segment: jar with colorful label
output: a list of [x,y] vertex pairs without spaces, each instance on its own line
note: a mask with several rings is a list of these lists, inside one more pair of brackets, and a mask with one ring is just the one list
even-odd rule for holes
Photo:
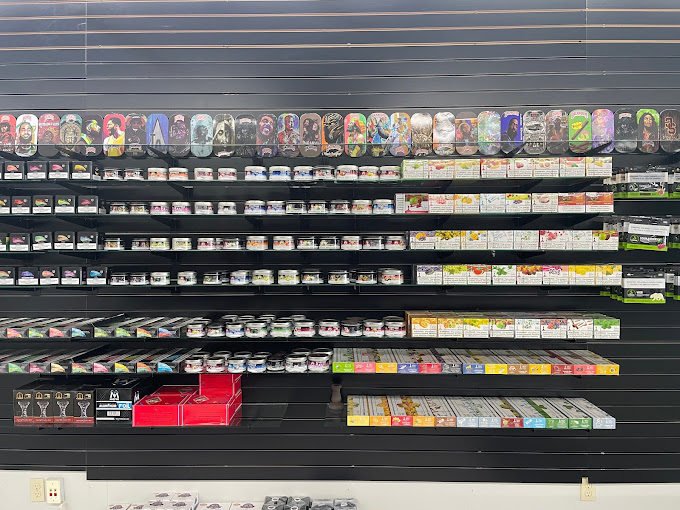
[[283,357],[274,355],[276,356],[268,357],[266,363],[267,367],[267,371],[277,373],[283,372],[285,369],[285,360]]
[[131,248],[134,251],[145,251],[150,249],[150,238],[133,238]]
[[168,202],[151,202],[150,207],[150,215],[166,215],[170,214],[170,207]]
[[267,336],[268,332],[268,324],[264,321],[253,321],[245,323],[245,336],[248,338],[263,338]]
[[268,240],[267,236],[253,235],[251,236],[247,236],[246,241],[246,250],[257,251],[263,251],[268,249]]
[[196,181],[210,181],[214,180],[214,172],[212,168],[195,168],[194,173],[194,177]]
[[375,270],[359,269],[356,272],[356,284],[377,284],[377,276]]
[[385,165],[387,166],[381,166],[379,170],[379,176],[380,180],[401,180],[401,170],[400,166]]
[[289,251],[294,249],[294,240],[293,236],[283,235],[279,236],[273,236],[273,244],[272,246],[273,250],[282,251]]
[[326,337],[336,337],[340,336],[340,325],[339,321],[332,319],[325,319],[320,321],[319,322],[319,336]]
[[103,180],[115,180],[122,181],[124,177],[124,172],[122,169],[110,168],[104,168]]
[[358,177],[360,181],[377,181],[379,178],[379,168],[376,166],[360,166],[358,170],[359,172],[359,177]]
[[357,321],[343,321],[341,324],[341,336],[346,337],[360,337],[363,332],[363,328],[361,323]]
[[109,210],[109,214],[114,215],[124,215],[130,213],[130,207],[128,203],[124,202],[114,202],[110,204]]
[[237,181],[237,172],[236,168],[227,167],[217,168],[218,180],[221,181]]
[[310,181],[314,179],[314,168],[311,166],[294,166],[293,176],[295,181]]
[[177,281],[178,285],[197,285],[197,273],[194,271],[182,271],[177,273]]
[[144,171],[140,168],[128,168],[130,169],[125,169],[124,178],[127,181],[144,181]]
[[295,269],[280,269],[278,272],[278,285],[295,285],[300,283],[299,271]]
[[368,337],[384,337],[384,323],[382,320],[372,319],[366,319],[363,324],[363,336]]
[[206,360],[205,365],[205,369],[206,373],[224,373],[226,370],[226,362],[225,358],[221,357],[211,357]]
[[336,250],[340,249],[340,244],[339,240],[337,236],[324,236],[319,239],[319,249],[330,250]]
[[385,249],[390,250],[402,250],[406,249],[406,240],[405,236],[401,235],[390,235],[386,237]]
[[235,322],[231,323],[227,323],[225,326],[225,336],[228,338],[240,338],[245,336],[245,327],[243,323],[239,322]]
[[165,251],[170,250],[170,242],[169,238],[165,237],[155,237],[150,239],[150,251]]
[[302,272],[302,284],[320,284],[324,282],[321,275],[321,270],[317,269],[304,269]]
[[227,371],[230,373],[242,373],[246,372],[247,358],[238,357],[233,357],[229,358],[227,362]]
[[406,322],[402,318],[398,317],[384,317],[385,329],[385,336],[392,338],[402,338],[406,336]]
[[273,271],[268,269],[259,269],[253,271],[253,284],[258,285],[269,285],[274,284],[274,278]]
[[349,271],[345,270],[332,270],[328,272],[328,283],[331,284],[345,285],[350,283]]
[[[208,324],[207,328],[207,337],[215,338],[218,337],[225,337],[225,327],[222,323],[214,323]],[[214,353],[214,356],[221,356],[224,360],[225,356],[221,353],[227,352],[229,355],[225,357],[228,358],[231,353],[227,351],[219,351]]]
[[291,168],[287,166],[282,166],[277,165],[269,167],[269,181],[290,181],[292,178],[292,173]]
[[244,210],[244,214],[249,215],[262,215],[266,214],[266,205],[265,201],[259,200],[249,200],[245,202]]
[[361,250],[362,248],[361,237],[354,235],[347,235],[342,237],[341,248],[343,250]]
[[267,201],[267,215],[281,215],[286,214],[286,201]]
[[331,357],[325,354],[321,353],[311,353],[308,357],[308,369],[310,373],[325,373],[330,371],[330,363]]
[[394,214],[395,210],[394,201],[391,199],[375,199],[373,202],[373,214]]
[[109,280],[109,284],[113,286],[117,286],[128,285],[129,282],[127,273],[112,273]]
[[293,329],[291,321],[287,320],[276,320],[271,322],[270,336],[278,338],[287,338],[293,336]]
[[171,281],[169,272],[164,271],[162,272],[151,272],[150,277],[150,281],[151,285],[156,286],[161,286],[170,285]]
[[352,208],[351,210],[352,214],[372,214],[373,210],[372,205],[372,200],[352,200]]
[[308,320],[301,320],[295,322],[293,326],[293,336],[298,337],[313,337],[316,333],[314,321]]
[[384,240],[383,236],[367,236],[362,239],[362,246],[364,250],[380,250],[384,249]]
[[191,202],[178,201],[180,202],[172,202],[172,215],[191,215]]
[[345,200],[332,200],[330,203],[330,214],[350,214],[351,210],[349,201]]
[[312,236],[297,237],[296,245],[298,250],[313,250],[317,248],[316,238]]
[[226,281],[223,272],[217,271],[212,272],[207,272],[203,274],[203,285],[220,285]]
[[187,168],[179,167],[171,167],[168,172],[169,178],[168,180],[173,181],[189,181],[189,171]]
[[223,239],[224,245],[223,250],[239,250],[243,249],[243,243],[241,239],[236,237],[228,237]]
[[250,270],[237,270],[231,272],[230,279],[230,283],[233,285],[249,285],[252,281],[252,276]]
[[193,374],[198,373],[203,373],[204,369],[204,362],[203,358],[189,358],[184,361],[184,372]]
[[124,244],[122,238],[105,238],[104,243],[104,250],[109,251],[124,251]]
[[168,176],[168,170],[165,168],[155,167],[148,169],[147,179],[150,181],[166,181]]
[[194,323],[186,325],[186,336],[190,338],[201,338],[206,336],[206,328],[205,324],[201,323]]
[[314,167],[313,173],[314,175],[314,179],[319,180],[334,180],[334,174],[333,167],[328,165],[319,165]]
[[192,242],[191,238],[172,238],[172,250],[177,251],[188,251],[192,249]]
[[237,211],[235,202],[222,201],[218,202],[217,209],[217,214],[222,215],[233,215],[237,214]]
[[354,165],[338,165],[336,169],[335,176],[336,180],[353,181],[358,180],[358,166]]
[[148,204],[143,202],[132,202],[130,205],[130,214],[137,215],[145,215],[149,214],[150,209]]
[[306,202],[298,200],[292,200],[286,202],[286,214],[303,214],[307,213],[307,206]]
[[326,201],[322,200],[310,200],[308,208],[308,214],[328,214],[328,206]]
[[266,372],[266,358],[258,357],[253,357],[247,360],[247,373],[262,373]]
[[307,357],[303,355],[291,354],[286,356],[285,371],[289,373],[303,373],[307,372]]
[[203,251],[212,251],[216,250],[216,242],[215,238],[209,237],[203,237],[197,239],[197,249]]
[[200,215],[210,215],[214,214],[213,203],[211,202],[202,201],[194,203],[194,210],[195,214]]
[[245,166],[245,181],[267,181],[267,172],[265,166]]
[[132,273],[130,276],[130,285],[148,285],[149,283],[149,273],[145,273],[141,272],[143,273]]
[[404,283],[403,271],[398,269],[388,268],[380,269],[380,281],[382,284],[395,285],[399,285]]

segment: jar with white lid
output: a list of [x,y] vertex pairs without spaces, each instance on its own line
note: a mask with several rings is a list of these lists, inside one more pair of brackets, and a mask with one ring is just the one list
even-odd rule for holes
[[172,202],[172,215],[191,215],[191,203],[183,201]]
[[273,271],[268,269],[259,269],[253,271],[253,285],[269,285],[274,284],[274,278]]
[[406,324],[403,319],[395,318],[394,319],[386,317],[384,320],[385,322],[385,336],[391,338],[402,338],[406,336]]
[[340,244],[339,240],[337,236],[324,236],[319,239],[319,250],[337,250],[340,248]]
[[103,180],[123,180],[124,176],[124,172],[122,169],[112,168],[105,168],[104,171]]
[[303,214],[307,213],[307,206],[306,202],[298,200],[291,200],[286,202],[286,214]]
[[382,320],[374,319],[366,319],[363,323],[363,336],[375,338],[376,337],[384,337],[384,323]]
[[398,269],[388,268],[383,268],[379,270],[380,274],[380,283],[388,285],[400,285],[404,283],[403,271]]
[[295,166],[293,172],[293,177],[295,181],[309,181],[314,180],[314,168],[311,166]]
[[187,168],[179,167],[170,167],[168,173],[169,177],[168,181],[189,181],[189,171]]
[[406,239],[404,235],[387,235],[386,238],[385,249],[390,250],[406,250]]
[[128,285],[128,275],[125,273],[111,273],[109,281],[109,285],[116,286]]
[[145,215],[149,214],[149,205],[144,202],[130,202],[130,215]]
[[319,284],[323,283],[321,275],[321,270],[308,268],[302,270],[302,276],[301,280],[303,284]]
[[192,242],[191,238],[185,237],[180,238],[172,238],[172,251],[188,251],[192,249]]
[[213,251],[217,249],[216,239],[212,237],[201,237],[197,239],[197,250],[204,251]]
[[124,202],[112,202],[109,207],[109,214],[114,215],[121,215],[130,213],[130,207],[128,203]]
[[300,283],[300,278],[298,269],[280,269],[278,272],[278,285],[296,285]]
[[269,167],[269,181],[290,181],[292,178],[292,172],[290,166],[282,166],[277,165]]
[[228,237],[223,239],[223,244],[224,242],[223,249],[226,250],[240,250],[243,248],[243,244],[240,238],[236,237]]
[[170,242],[169,238],[165,237],[151,237],[150,240],[150,251],[165,251],[170,250]]
[[356,274],[356,284],[377,284],[377,276],[375,270],[365,269],[357,269]]
[[194,271],[180,271],[177,275],[177,281],[178,285],[197,285],[197,273]]
[[235,202],[226,201],[222,201],[217,203],[217,214],[222,215],[233,215],[237,214],[237,211]]
[[155,201],[157,202],[151,202],[150,207],[150,215],[166,215],[170,214],[170,207],[168,202],[161,202]]
[[341,247],[342,250],[351,250],[349,251],[358,250],[362,249],[361,237],[357,235],[346,235],[342,236]]
[[360,166],[358,170],[360,175],[358,177],[360,181],[377,181],[379,178],[379,168],[376,166]]
[[147,180],[152,181],[166,181],[168,177],[168,170],[165,168],[155,167],[153,168],[149,168],[147,174]]
[[293,336],[293,330],[291,321],[287,320],[276,320],[271,322],[270,336],[277,338],[287,338]]
[[311,236],[302,236],[297,238],[296,244],[298,250],[312,250],[317,249],[317,245],[315,237]]
[[259,200],[246,200],[244,208],[244,214],[249,215],[262,215],[266,214],[266,205],[265,201]]
[[252,281],[252,276],[250,270],[236,270],[231,272],[230,277],[230,285],[249,285]]
[[326,201],[322,200],[310,200],[308,207],[308,214],[328,214],[328,206]]
[[357,199],[352,201],[352,206],[351,210],[352,214],[372,214],[373,210],[372,209],[372,201],[370,200]]
[[340,336],[340,325],[339,321],[332,319],[325,319],[320,321],[319,322],[319,336],[326,337],[336,337]]
[[250,321],[245,324],[245,336],[248,338],[263,338],[267,336],[268,330],[268,324],[263,321]]
[[334,180],[334,170],[332,166],[326,165],[318,165],[314,167],[313,173],[315,180]]
[[218,180],[221,181],[237,181],[237,172],[236,168],[227,167],[217,168]]
[[336,180],[353,181],[358,180],[358,166],[354,165],[338,165],[335,172],[335,176]]
[[394,201],[391,199],[374,199],[373,202],[373,214],[394,214],[395,210]]
[[311,337],[315,336],[316,331],[314,321],[308,320],[295,321],[293,327],[293,336],[298,337]]
[[226,277],[223,271],[213,271],[211,272],[207,272],[203,274],[203,285],[220,285],[226,282]]
[[195,202],[194,206],[194,210],[195,214],[200,215],[210,215],[214,214],[213,203],[205,201],[198,201],[200,202]]
[[379,170],[379,176],[380,180],[401,180],[401,170],[400,166],[385,165],[387,166],[381,166]]
[[130,285],[149,285],[149,273],[142,272],[140,273],[132,273],[130,276]]
[[214,172],[212,168],[195,168],[194,173],[194,177],[196,181],[214,181]]
[[162,272],[150,272],[150,282],[152,286],[161,286],[170,285],[171,281],[169,272],[164,271]]
[[343,285],[350,283],[350,278],[349,271],[345,270],[332,270],[328,272],[328,284],[332,284]]
[[303,373],[307,372],[307,357],[303,355],[294,354],[290,354],[286,356],[285,371],[291,373]]
[[267,172],[265,166],[245,166],[245,181],[267,181]]
[[357,321],[351,321],[347,320],[341,322],[341,336],[346,337],[359,337],[362,335],[363,331],[362,323]]
[[124,243],[122,239],[118,237],[116,238],[108,238],[108,237],[104,239],[104,251],[124,251]]
[[245,325],[241,322],[233,322],[225,324],[225,336],[228,338],[240,338],[245,336]]
[[365,236],[362,240],[362,246],[364,250],[380,250],[384,249],[384,240],[383,236]]
[[286,213],[286,202],[277,200],[275,201],[267,201],[267,215],[282,215]]
[[146,251],[150,249],[150,238],[132,238],[131,251]]
[[330,203],[330,214],[350,214],[351,210],[349,201],[345,200],[332,200]]
[[294,240],[293,236],[285,235],[279,235],[273,237],[273,242],[272,249],[278,251],[289,251],[294,249]]
[[246,237],[246,250],[257,251],[263,251],[268,249],[268,240],[267,236],[255,235],[251,235]]

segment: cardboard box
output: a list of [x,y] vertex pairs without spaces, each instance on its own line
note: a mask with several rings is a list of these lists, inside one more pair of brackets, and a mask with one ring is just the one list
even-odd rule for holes
[[543,266],[539,265],[517,265],[517,285],[522,285],[541,286],[543,283]]
[[464,328],[463,323],[463,318],[452,314],[445,314],[441,315],[437,315],[437,338],[463,338],[463,332]]
[[27,196],[13,196],[11,204],[11,214],[15,215],[19,215],[30,214],[31,210],[31,197]]
[[479,179],[481,176],[480,159],[455,159],[455,179]]
[[560,177],[585,177],[586,173],[585,162],[585,157],[561,157],[560,160]]
[[395,194],[395,214],[427,214],[429,211],[429,195],[426,193],[411,193],[407,194]]
[[481,179],[506,179],[510,165],[508,158],[490,158],[481,160]]
[[402,401],[411,404],[407,408],[407,413],[413,417],[413,427],[435,427],[435,417],[431,411],[428,403],[425,397],[417,396],[413,396],[411,397],[402,397]]
[[464,338],[490,338],[490,321],[488,317],[477,314],[468,313],[463,317],[464,331]]
[[515,319],[515,338],[520,339],[540,339],[540,318],[528,316],[517,316]]
[[454,353],[448,348],[431,348],[430,351],[440,364],[442,373],[453,374],[462,374],[462,363]]
[[569,285],[569,266],[565,265],[542,265],[543,285],[554,286],[564,286]]
[[567,231],[563,230],[539,230],[539,247],[541,250],[552,251],[567,251],[567,242],[568,238]]
[[602,191],[604,192],[585,192],[585,211],[588,213],[593,213],[597,212],[602,213],[614,213],[614,201],[612,192]]
[[613,167],[612,162],[613,158],[610,156],[599,156],[595,157],[585,157],[585,173],[586,177],[611,177]]
[[506,194],[502,193],[480,193],[480,214],[502,214],[506,213]]
[[601,409],[585,399],[581,398],[569,398],[568,401],[573,404],[579,409],[592,418],[592,429],[616,429],[616,419],[603,411]]
[[26,180],[43,180],[47,178],[47,163],[39,161],[30,161],[26,163],[27,167],[26,172]]
[[534,166],[533,159],[523,158],[513,158],[509,160],[510,164],[508,171],[508,178],[533,178]]
[[333,373],[354,373],[354,356],[352,348],[334,348],[333,359]]
[[596,375],[597,368],[594,363],[579,357],[568,350],[548,350],[547,352],[555,356],[563,362],[573,365],[573,375]]
[[409,231],[409,248],[412,249],[429,249],[427,250],[435,249],[435,244],[436,240],[435,231]]
[[370,396],[366,396],[369,413],[369,420],[370,426],[391,426],[392,422],[389,402],[386,396]]
[[507,365],[507,375],[531,375],[529,364],[526,360],[523,360],[516,355],[512,350],[495,349],[491,352]]
[[491,285],[492,279],[492,266],[485,264],[479,264],[475,265],[468,265],[468,278],[467,285],[484,285],[486,286]]
[[484,364],[478,362],[478,360],[467,351],[462,349],[451,349],[452,353],[461,361],[462,369],[463,374],[477,375],[481,375],[485,374],[485,369]]
[[409,350],[403,349],[397,349],[393,350],[395,357],[397,360],[397,372],[404,374],[419,374],[419,365],[418,361],[412,354]]
[[461,250],[462,245],[461,238],[461,230],[435,230],[435,243],[434,248],[437,250]]
[[[591,230],[566,230],[567,238],[567,249],[575,251],[589,251],[593,250],[593,235]],[[618,240],[617,242],[617,250],[618,248]]]
[[423,396],[425,397],[420,397],[428,407],[430,413],[433,418],[435,428],[436,427],[456,427],[456,416],[454,412],[448,404],[445,397],[437,396]]
[[375,373],[398,373],[397,365],[397,361],[396,357],[391,349],[373,349],[373,356],[375,360]]
[[459,264],[457,265],[444,265],[442,268],[442,283],[445,285],[468,285],[468,264]]
[[503,317],[490,317],[490,338],[515,338],[515,317],[501,316]]
[[505,363],[499,358],[493,354],[491,350],[481,349],[469,349],[468,352],[479,362],[484,364],[486,375],[507,375],[507,369],[508,371],[507,363]]
[[50,161],[48,165],[48,179],[69,179],[70,171],[70,161]]
[[544,158],[533,158],[534,168],[533,176],[536,178],[555,178],[559,177],[560,167],[560,158],[556,157],[548,157]]
[[619,375],[620,371],[620,366],[612,361],[587,350],[571,350],[574,354],[586,360],[591,363],[595,363],[596,367],[596,375]]
[[428,202],[429,204],[429,213],[438,214],[454,214],[454,194],[429,194]]
[[569,429],[592,429],[592,418],[573,404],[570,400],[562,398],[551,398],[550,401],[551,405],[557,409],[561,413],[565,415],[568,419]]
[[480,214],[480,194],[471,194],[454,194],[454,214]]
[[222,426],[237,425],[240,421],[242,401],[242,392],[240,391],[233,395],[199,395],[197,394],[186,397],[181,404],[181,426]]
[[461,233],[461,249],[471,251],[477,250],[482,251],[486,251],[488,248],[488,234],[486,230],[463,230]]
[[618,251],[619,247],[619,232],[612,230],[592,230],[592,249],[598,251]]
[[414,313],[413,315],[409,315],[409,320],[410,336],[417,338],[436,338],[438,329],[438,318],[429,312],[424,312],[422,313]]
[[347,395],[347,426],[370,426],[370,418],[368,408],[368,404],[366,396],[358,395]]
[[456,397],[453,398],[447,397],[447,401],[452,407],[456,406],[456,412],[458,425],[460,428],[461,416],[457,414],[460,407],[463,412],[464,416],[477,418],[479,428],[501,428],[501,418],[491,407],[485,399],[480,397],[463,397],[459,399]]
[[3,179],[8,180],[23,180],[25,177],[25,162],[6,162],[4,165]]
[[488,250],[497,251],[510,251],[514,249],[514,230],[489,230],[487,236],[487,244]]
[[541,338],[546,339],[567,339],[567,319],[564,317],[548,317],[546,318],[541,318]]
[[531,209],[533,213],[558,213],[558,193],[531,193]]
[[429,177],[429,164],[427,160],[404,159],[402,162],[402,179],[406,180],[415,179],[425,179]]
[[566,361],[549,351],[543,350],[529,350],[530,355],[535,356],[537,361],[548,363],[551,365],[551,375],[574,375],[574,365]]
[[199,374],[199,393],[203,395],[221,394],[222,395],[233,395],[237,393],[241,390],[241,374]]
[[598,314],[593,317],[594,331],[594,339],[620,339],[620,319],[605,316]]
[[523,418],[519,412],[510,404],[506,398],[500,397],[489,397],[485,399],[489,405],[501,418],[501,428],[524,428]]
[[455,175],[455,160],[429,160],[428,164],[429,178],[432,179],[454,179]]
[[508,214],[525,213],[530,213],[532,205],[532,198],[530,193],[506,193],[506,211]]
[[173,394],[165,395],[153,394],[143,398],[132,407],[132,427],[149,426],[157,427],[164,426],[181,426],[181,405],[189,399],[189,396],[180,394]]
[[416,265],[416,283],[419,285],[443,285],[442,270],[442,265]]
[[37,196],[33,196],[31,204],[33,214],[52,214],[54,205],[53,197],[46,195],[41,195]]
[[387,395],[387,399],[389,403],[391,419],[391,426],[413,426],[413,416],[412,414],[413,404],[409,397],[404,397],[391,395]]
[[580,316],[575,317],[567,317],[567,339],[594,339],[594,320],[591,318]]
[[569,281],[570,285],[581,285],[590,286],[595,285],[596,265],[569,265]]
[[585,204],[585,192],[570,192],[568,193],[558,193],[558,213],[586,213]]
[[76,211],[76,197],[73,195],[58,195],[54,197],[54,213],[59,214],[74,214]]
[[514,230],[514,250],[537,251],[539,250],[539,243],[540,238],[538,230]]
[[93,179],[94,175],[93,169],[92,162],[88,161],[87,162],[79,161],[73,161],[71,168],[71,179],[78,180],[89,180]]
[[372,348],[353,348],[354,362],[354,373],[376,373],[376,362]]
[[550,399],[532,397],[523,399],[543,417],[545,418],[545,428],[550,429],[569,429],[569,420],[564,414],[560,412],[550,403]]

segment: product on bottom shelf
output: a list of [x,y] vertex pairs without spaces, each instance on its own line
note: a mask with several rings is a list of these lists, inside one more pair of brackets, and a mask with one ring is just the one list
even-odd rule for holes
[[617,426],[615,419],[587,400],[582,398],[508,397],[394,396],[371,396],[353,395],[348,397],[347,418],[347,426],[405,426],[479,428],[570,429],[613,429]]

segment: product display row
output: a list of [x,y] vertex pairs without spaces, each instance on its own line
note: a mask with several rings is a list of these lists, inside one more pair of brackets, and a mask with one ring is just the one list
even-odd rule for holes
[[195,492],[159,492],[152,495],[147,503],[131,504],[126,503],[109,505],[108,510],[152,510],[160,508],[195,510],[356,510],[358,507],[356,499],[341,498],[329,499],[315,499],[305,496],[267,496],[264,501],[240,502],[217,502],[210,500],[206,503],[199,503],[199,494]]
[[334,348],[333,353],[333,373],[364,373],[433,374],[501,375],[619,375],[619,365],[587,350],[457,349],[440,348],[412,349],[364,348]]
[[417,285],[498,285],[563,286],[567,285],[580,286],[620,286],[622,281],[622,265],[618,264],[578,265],[528,265],[456,264],[430,265],[418,265],[414,267],[415,281]]
[[662,265],[655,267],[645,267],[625,266],[621,286],[604,287],[600,290],[600,294],[625,303],[662,304],[666,302],[666,298],[673,300],[680,300],[680,273],[678,265]]
[[659,165],[643,167],[618,168],[614,170],[613,175],[604,179],[605,189],[613,192],[616,199],[637,198],[659,199],[668,198],[680,198],[680,167],[675,163],[674,165]]
[[349,395],[347,399],[347,426],[389,426],[502,428],[553,429],[616,429],[616,419],[583,398],[498,397],[405,396]]
[[535,339],[568,339],[572,340],[603,339],[620,339],[620,319],[597,313],[582,313],[570,311],[532,312],[505,312],[427,311],[418,310],[414,311],[405,311],[408,336],[415,338],[498,338]]
[[675,129],[680,114],[674,109],[665,109],[660,112],[652,108],[610,110],[601,108],[593,111],[575,109],[568,112],[562,109],[517,111],[441,112],[435,114],[396,112],[389,115],[382,112],[319,115],[311,112],[300,115],[291,112],[232,115],[200,113],[194,115],[153,113],[148,116],[139,113],[119,114],[69,113],[62,116],[50,112],[39,116],[29,113],[0,115],[0,123],[4,134],[2,150],[23,157],[33,157],[37,152],[46,157],[53,157],[59,152],[68,156],[79,154],[93,157],[102,153],[110,157],[145,155],[183,157],[191,153],[195,157],[229,156],[338,157],[344,153],[351,157],[372,156],[425,156],[432,153],[442,156],[504,153],[513,154],[522,150],[528,154],[562,154],[568,151],[581,155],[594,148],[603,153],[614,151],[652,153],[662,150],[673,153],[679,150]]
[[0,196],[0,215],[58,215],[62,214],[109,215],[246,215],[298,215],[303,214],[328,215],[405,214],[479,214],[566,213],[570,214],[587,213],[614,213],[613,193],[609,192],[567,192],[563,193],[501,193],[431,194],[424,193],[396,194],[394,199],[314,200],[307,201],[299,200],[247,200],[242,204],[229,201],[173,201],[135,202],[119,201],[100,202],[97,196],[51,195],[29,196]]
[[666,251],[670,248],[680,247],[680,218],[669,216],[663,217],[641,216],[620,216],[616,215],[604,220],[604,228],[618,231],[619,248],[625,250]]

